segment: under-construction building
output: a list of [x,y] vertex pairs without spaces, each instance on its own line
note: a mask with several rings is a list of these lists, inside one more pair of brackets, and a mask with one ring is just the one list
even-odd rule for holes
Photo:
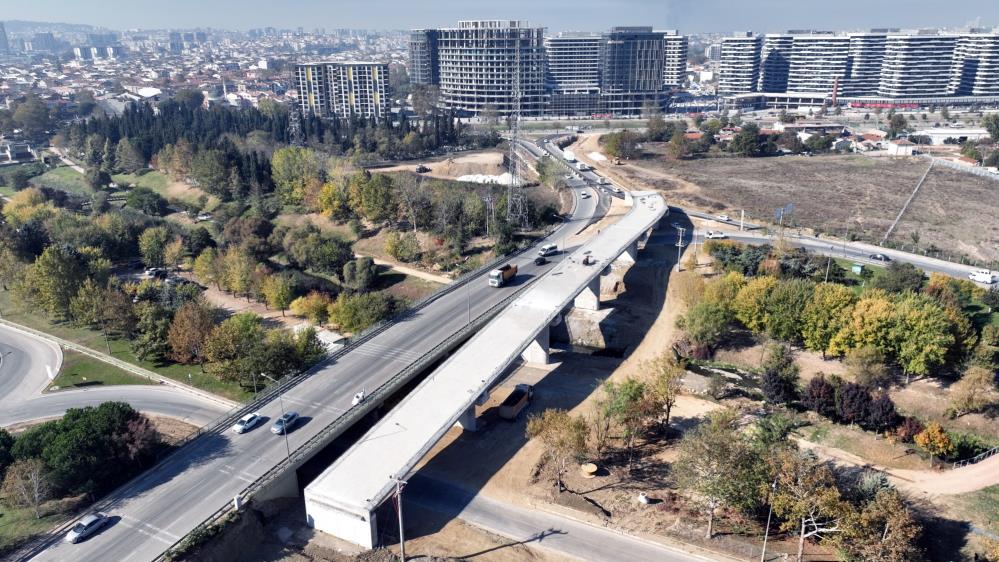
[[640,115],[647,106],[663,107],[665,100],[663,60],[665,55],[664,33],[655,31],[650,27],[615,27],[602,36],[600,92],[601,112],[616,115]]
[[599,111],[600,93],[600,72],[602,37],[600,33],[576,32],[566,32],[545,39],[545,45],[547,68],[547,84],[550,94],[550,105],[547,113],[558,116],[590,115]]
[[350,117],[354,116],[368,118],[385,119],[388,115],[389,72],[387,63],[369,62],[317,62],[297,65],[296,72],[299,105],[302,112],[314,114],[321,117]]
[[411,83],[421,85],[439,85],[439,68],[437,43],[438,39],[438,31],[434,29],[412,30],[410,37],[409,48],[410,56],[408,73]]

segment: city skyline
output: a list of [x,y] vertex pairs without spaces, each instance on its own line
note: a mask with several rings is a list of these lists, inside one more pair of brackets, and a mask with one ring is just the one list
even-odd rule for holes
[[859,30],[875,27],[959,27],[977,23],[984,26],[999,25],[999,5],[979,5],[975,11],[943,13],[929,0],[906,2],[904,11],[899,9],[899,2],[884,2],[876,6],[860,0],[846,0],[837,4],[835,9],[816,11],[813,5],[792,0],[757,0],[751,13],[732,9],[733,3],[727,0],[641,0],[568,2],[561,0],[543,3],[515,0],[501,4],[447,0],[434,2],[432,6],[395,0],[344,1],[335,6],[316,0],[298,0],[282,3],[252,0],[237,3],[219,2],[208,5],[192,0],[178,0],[168,5],[160,2],[111,0],[95,5],[85,2],[68,3],[63,0],[37,0],[5,7],[4,19],[91,25],[121,30],[135,28],[155,29],[208,27],[238,30],[263,27],[306,28],[406,29],[450,24],[460,19],[522,19],[553,31],[576,30],[599,30],[606,26],[607,14],[614,14],[615,25],[645,24],[662,29],[679,29],[687,33],[722,33],[732,30],[751,30],[757,32],[780,32],[789,29],[809,28]]

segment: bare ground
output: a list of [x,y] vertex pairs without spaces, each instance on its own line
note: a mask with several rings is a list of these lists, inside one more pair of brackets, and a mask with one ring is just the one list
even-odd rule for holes
[[507,170],[503,165],[504,155],[501,151],[483,151],[474,153],[464,154],[460,156],[431,159],[424,162],[399,165],[373,170],[379,172],[415,172],[418,165],[423,164],[432,170],[422,175],[435,178],[454,180],[461,176],[477,174],[494,175],[499,175]]

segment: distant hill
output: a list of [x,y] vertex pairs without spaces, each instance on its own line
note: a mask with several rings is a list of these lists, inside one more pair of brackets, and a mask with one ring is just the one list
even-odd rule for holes
[[48,32],[71,33],[93,33],[101,29],[92,25],[49,22],[41,22],[18,20],[6,20],[4,25],[8,33],[29,33]]

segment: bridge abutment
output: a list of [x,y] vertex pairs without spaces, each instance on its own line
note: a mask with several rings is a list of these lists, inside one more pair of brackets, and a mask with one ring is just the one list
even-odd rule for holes
[[368,512],[363,515],[348,511],[326,503],[317,498],[310,496],[307,489],[305,494],[306,514],[307,523],[310,527],[351,542],[368,549],[376,547],[377,525],[377,520],[375,512]]
[[600,310],[600,276],[589,282],[574,299],[574,307],[581,309],[595,311]]
[[550,327],[546,325],[532,341],[528,345],[521,354],[522,359],[529,364],[546,365],[549,363],[550,344]]

